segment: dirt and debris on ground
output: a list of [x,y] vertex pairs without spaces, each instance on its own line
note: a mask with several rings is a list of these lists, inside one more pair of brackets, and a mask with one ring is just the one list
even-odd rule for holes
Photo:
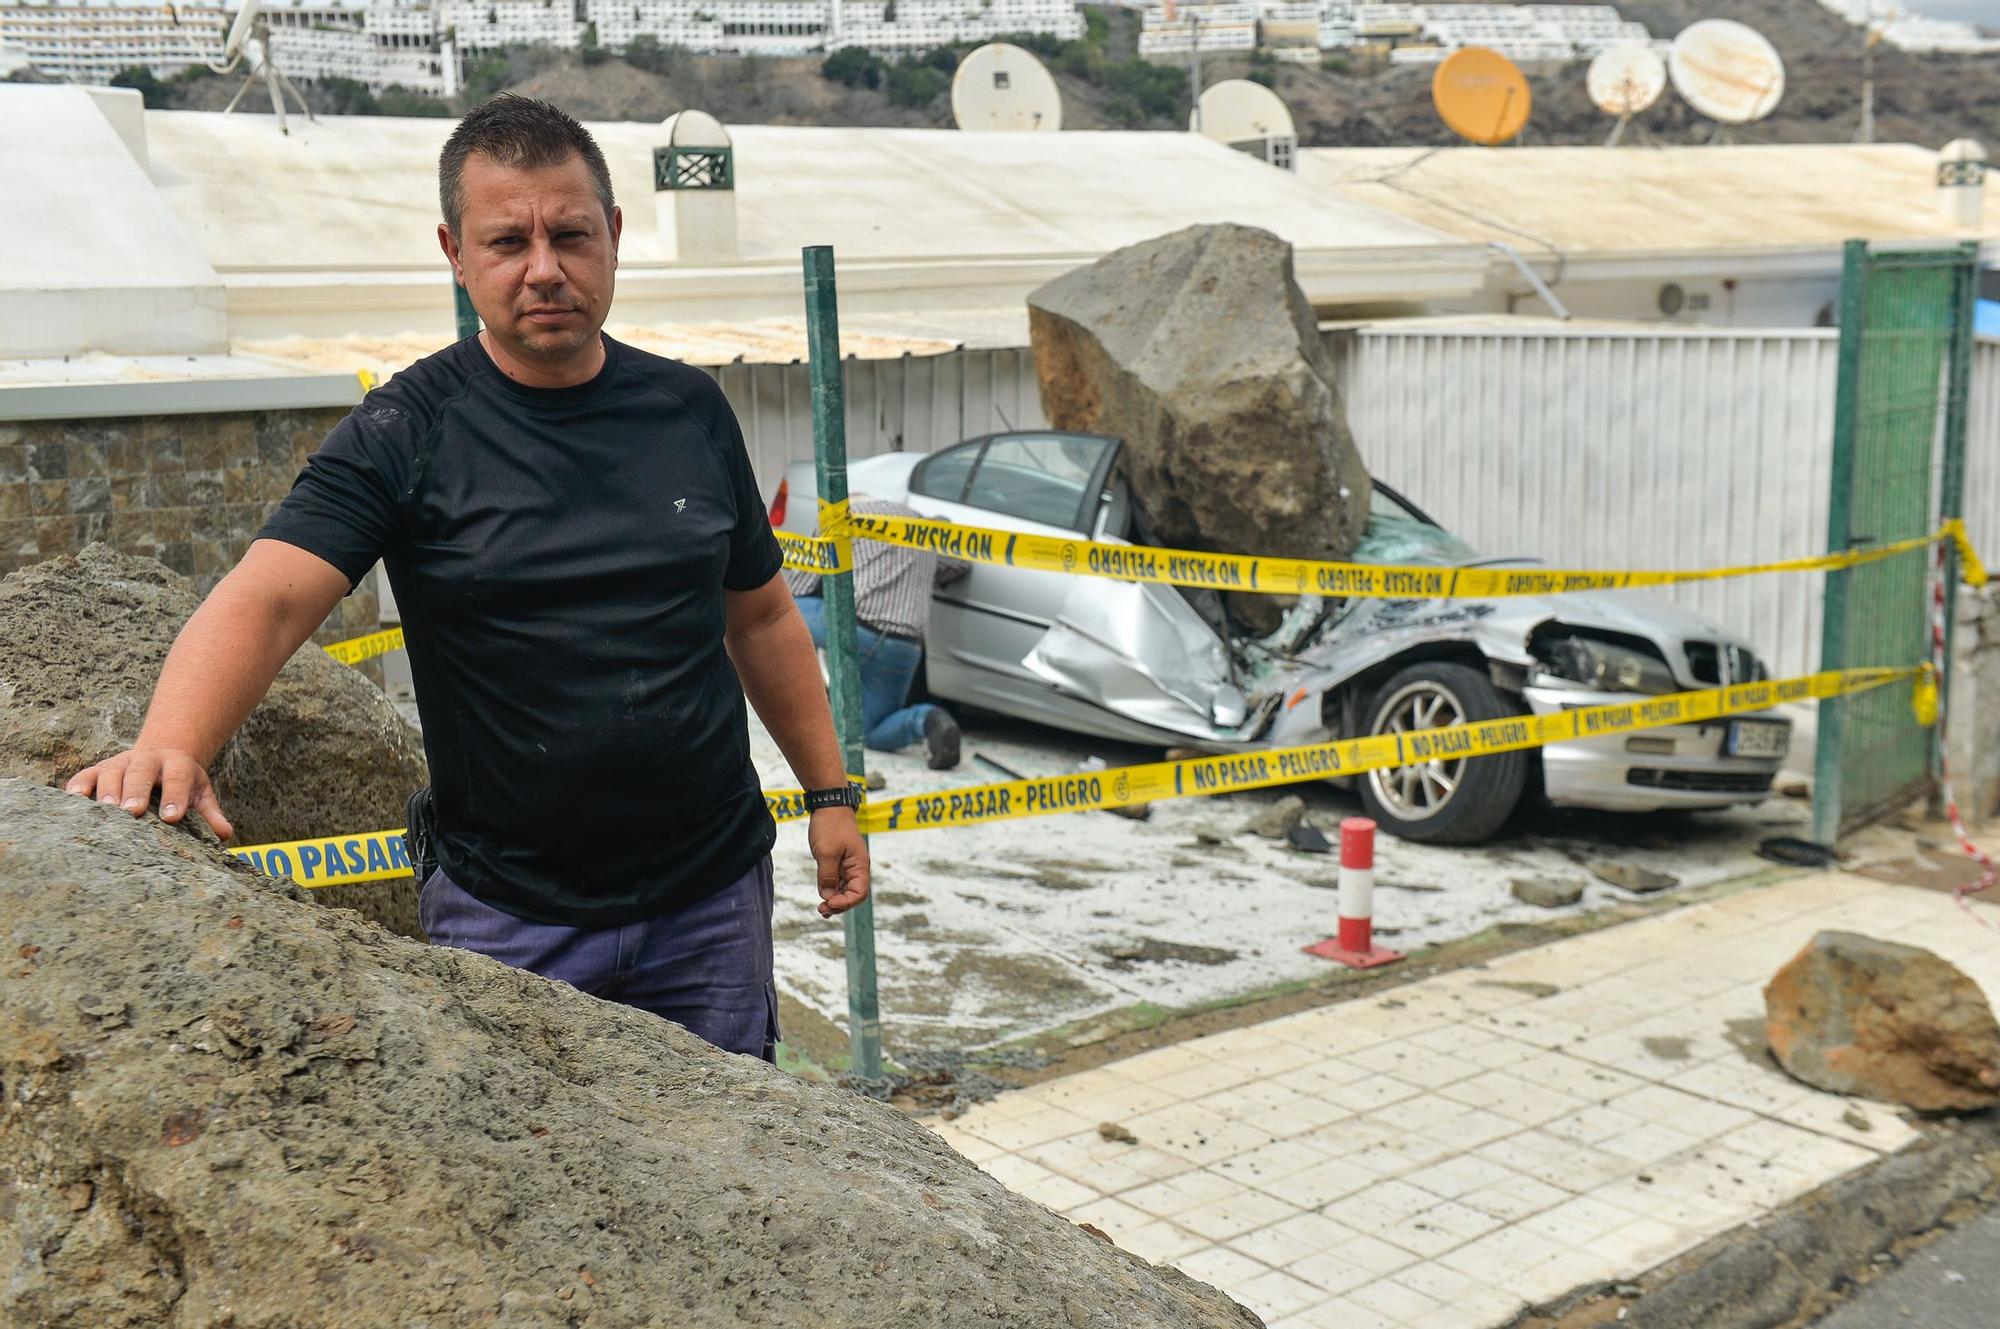
[[[78,770],[128,747],[136,739],[168,649],[201,600],[191,583],[158,562],[93,544],[81,552],[19,570],[0,580],[0,769],[0,773],[59,787]],[[210,773],[239,844],[258,844],[402,826],[407,796],[429,781],[421,740],[373,683],[308,643],[287,662],[264,699],[211,765]],[[355,909],[397,932],[419,937],[415,882],[407,878],[314,892],[317,903]]]
[[710,1326],[1255,1326],[1257,1318],[1208,1287],[1135,1258],[1007,1191],[899,1111],[714,1050],[671,1024],[472,954],[400,939],[349,913],[306,908],[296,889],[260,877],[185,831],[118,813],[24,780],[0,780],[1,1069],[7,1106],[0,1138],[0,1245],[15,1253],[0,1292],[0,1324],[108,1329],[266,1329],[370,1325],[607,1329],[671,1323]]

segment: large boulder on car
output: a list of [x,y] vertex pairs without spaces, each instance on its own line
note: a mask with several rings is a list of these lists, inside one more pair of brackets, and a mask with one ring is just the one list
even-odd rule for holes
[[1819,934],[1777,973],[1765,989],[1768,1044],[1786,1072],[1823,1090],[1901,1104],[1923,1111],[1971,1111],[2000,1104],[2000,1025],[1976,981],[1931,951],[1846,932],[1826,931]]
[[[1124,440],[1134,500],[1148,537],[1159,544],[1209,551],[1337,560],[1350,553],[1366,531],[1371,483],[1352,437],[1312,308],[1294,277],[1292,247],[1269,231],[1221,223],[1193,227],[1119,250],[1038,288],[1028,298],[1031,337],[1045,415],[1055,427],[1116,435]],[[1274,625],[1277,606],[1264,596],[1258,617]]]
[[0,780],[1,1074],[8,1106],[0,1140],[0,1325],[297,1329],[426,1325],[429,1329],[688,1326],[1250,1329],[1260,1321],[1213,1289],[1148,1264],[1007,1190],[896,1109],[708,1046],[672,1023],[458,949],[418,945],[344,912],[309,909],[296,888],[258,876],[189,833],[18,780]]
[[[168,648],[201,601],[192,584],[160,563],[94,544],[80,552],[19,570],[0,580],[0,773],[60,787],[78,770],[128,747],[135,741]],[[428,781],[420,737],[372,683],[309,644],[284,666],[263,702],[216,758],[210,773],[242,845],[400,827],[408,794]],[[393,931],[419,937],[415,881],[406,879],[314,890],[316,902],[358,910]]]

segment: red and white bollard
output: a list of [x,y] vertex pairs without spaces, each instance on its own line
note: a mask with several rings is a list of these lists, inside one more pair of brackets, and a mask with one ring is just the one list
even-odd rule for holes
[[1374,946],[1372,934],[1372,900],[1374,880],[1374,857],[1375,821],[1361,817],[1343,818],[1340,828],[1340,865],[1338,881],[1339,917],[1337,935],[1304,948],[1307,953],[1363,969],[1404,959],[1401,953]]

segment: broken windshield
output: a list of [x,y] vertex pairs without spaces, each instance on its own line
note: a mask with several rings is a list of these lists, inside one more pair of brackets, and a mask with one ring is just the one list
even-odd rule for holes
[[1378,484],[1372,489],[1369,522],[1364,536],[1350,556],[1352,561],[1375,564],[1461,565],[1479,558],[1475,550],[1439,526],[1423,519],[1393,494]]

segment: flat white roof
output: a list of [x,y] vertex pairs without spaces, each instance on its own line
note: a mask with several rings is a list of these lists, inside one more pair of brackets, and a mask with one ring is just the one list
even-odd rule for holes
[[1299,152],[1301,179],[1308,185],[1473,242],[1510,244],[1526,253],[1557,251],[1571,258],[1771,253],[1806,250],[1834,252],[1848,239],[1935,243],[1958,238],[2000,240],[2000,199],[1989,185],[1984,227],[1963,236],[1943,220],[1937,205],[1936,152],[1910,144],[1797,144],[1694,147],[1313,148]]
[[[647,324],[797,317],[801,302],[799,250],[811,244],[835,246],[844,311],[1012,310],[1034,286],[1112,249],[1196,223],[1230,221],[1265,227],[1292,241],[1306,293],[1321,306],[1458,296],[1477,290],[1485,269],[1479,247],[1389,212],[1313,188],[1298,177],[1194,135],[1167,133],[964,134],[955,131],[732,126],[739,258],[702,265],[666,262],[653,209],[652,152],[663,136],[656,124],[600,123],[589,126],[604,150],[626,218],[616,316]],[[450,327],[448,278],[437,244],[436,155],[453,121],[331,116],[278,136],[267,117],[155,111],[145,118],[154,183],[228,285],[235,336],[375,334]]]

